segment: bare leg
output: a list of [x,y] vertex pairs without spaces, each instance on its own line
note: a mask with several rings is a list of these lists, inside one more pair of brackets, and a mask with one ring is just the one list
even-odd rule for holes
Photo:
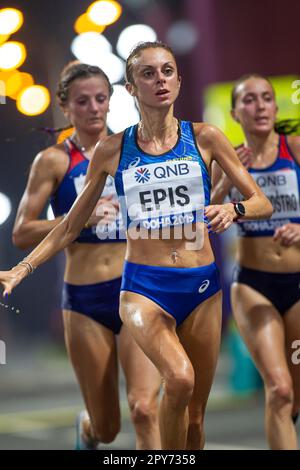
[[285,332],[283,320],[278,312],[268,300],[258,292],[246,285],[234,283],[232,289],[232,302],[234,315],[239,329],[261,374],[264,381],[266,400],[266,406],[265,421],[267,438],[271,449],[278,450],[291,449],[297,449],[297,440],[294,426],[291,420],[293,401],[293,390],[292,381],[285,354]]
[[124,324],[120,334],[119,349],[120,359],[126,379],[128,401],[131,413],[132,421],[135,427],[136,435],[136,447],[138,450],[147,449],[160,449],[161,447],[158,417],[158,396],[161,384],[161,378],[156,368],[143,352],[131,335]]
[[194,450],[203,449],[205,441],[204,426],[204,416],[208,398],[212,384],[217,362],[220,347],[221,327],[222,303],[221,305],[222,295],[220,291],[198,306],[193,312],[183,323],[178,329],[178,336],[190,359],[195,372],[195,384],[192,397],[189,404],[189,423],[186,449]]
[[84,423],[84,431],[87,438],[91,438],[99,442],[108,443],[112,442],[118,433],[120,428],[120,417],[118,383],[118,370],[117,353],[115,335],[110,330],[84,315],[74,312],[64,310],[63,314],[65,333],[65,340],[68,353],[77,377],[91,422],[88,421]]
[[300,410],[300,371],[299,354],[298,352],[297,357],[292,360],[293,353],[296,353],[296,349],[293,349],[292,346],[295,341],[298,341],[297,345],[297,349],[299,350],[300,344],[300,300],[292,307],[286,312],[283,318],[285,326],[286,334],[286,341],[287,359],[290,372],[292,377],[294,393],[294,402],[292,414],[295,417]]
[[186,443],[188,419],[188,411],[187,407],[191,397],[194,385],[194,373],[192,365],[179,340],[175,331],[175,320],[155,303],[139,294],[123,291],[121,295],[121,318],[136,341],[144,352],[157,368],[164,381],[164,392],[159,412],[162,449],[185,449]]

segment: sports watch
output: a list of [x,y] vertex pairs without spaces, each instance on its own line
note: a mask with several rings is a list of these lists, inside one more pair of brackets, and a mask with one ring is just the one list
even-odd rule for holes
[[235,212],[237,216],[236,220],[240,218],[245,216],[245,206],[240,202],[236,202],[238,203],[233,203]]

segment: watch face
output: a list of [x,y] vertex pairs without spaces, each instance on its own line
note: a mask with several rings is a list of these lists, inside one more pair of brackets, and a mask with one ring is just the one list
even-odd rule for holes
[[245,214],[245,208],[243,204],[241,203],[237,203],[236,206],[236,211],[240,216],[244,216]]

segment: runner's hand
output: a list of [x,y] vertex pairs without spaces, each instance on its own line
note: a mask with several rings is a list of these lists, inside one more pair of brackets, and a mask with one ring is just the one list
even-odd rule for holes
[[289,223],[285,225],[276,229],[272,239],[275,241],[280,241],[281,246],[290,246],[300,241],[300,224],[294,223]]
[[236,218],[236,214],[234,208],[234,204],[230,203],[219,205],[210,205],[205,208],[205,215],[209,220],[208,228],[215,233],[221,233],[228,229],[232,224]]

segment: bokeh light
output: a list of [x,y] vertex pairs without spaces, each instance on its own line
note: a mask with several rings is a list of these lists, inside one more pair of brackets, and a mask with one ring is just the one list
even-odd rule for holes
[[102,35],[95,32],[88,32],[79,35],[72,41],[71,48],[72,52],[77,59],[84,63],[91,64],[95,64],[95,62],[102,54],[112,52],[112,47],[109,41]]
[[117,21],[121,15],[122,11],[121,5],[115,1],[101,0],[93,3],[87,10],[87,14],[91,21],[99,25],[109,25]]
[[43,86],[39,85],[34,85],[24,89],[18,96],[17,101],[17,109],[22,113],[28,116],[33,116],[41,114],[47,109],[50,103],[50,94],[47,88]]
[[19,30],[22,25],[24,21],[24,19],[23,15],[21,11],[13,8],[5,8],[0,10],[0,34],[3,35],[9,35],[14,33]]
[[11,201],[10,200],[5,194],[1,193],[0,194],[0,225],[2,225],[9,217],[11,213],[12,207]]
[[110,110],[107,121],[109,127],[114,133],[119,132],[132,125],[136,124],[139,120],[139,113],[135,105],[135,102],[133,98],[127,91],[123,85],[114,85],[114,91],[110,101]]
[[7,96],[13,99],[17,99],[18,94],[20,93],[22,89],[30,86],[33,85],[34,81],[32,75],[28,73],[20,72],[18,70],[14,71],[13,71],[6,81],[6,96]]
[[105,30],[105,26],[103,25],[98,25],[91,21],[86,13],[80,16],[76,21],[74,27],[74,29],[77,34],[81,34],[87,32],[94,32],[101,33]]
[[130,53],[132,49],[138,42],[143,41],[154,41],[157,39],[157,35],[155,31],[149,26],[142,24],[136,24],[128,27],[123,30],[119,36],[116,48],[118,53],[122,58],[126,59]]
[[5,70],[12,70],[18,68],[23,64],[25,60],[27,55],[25,46],[22,43],[14,41],[8,41],[0,46],[0,69]]

